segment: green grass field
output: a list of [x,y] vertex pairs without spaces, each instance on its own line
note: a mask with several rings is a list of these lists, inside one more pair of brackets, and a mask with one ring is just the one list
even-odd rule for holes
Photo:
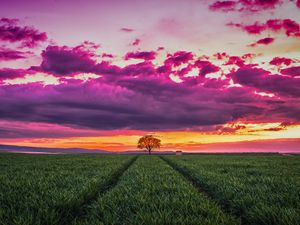
[[180,156],[168,155],[142,155],[138,156],[132,155],[32,155],[10,154],[2,153],[0,157],[0,225],[16,224],[21,225],[48,225],[63,224],[67,225],[122,224],[132,225],[137,224],[249,224],[255,225],[266,224],[300,224],[300,156],[258,155],[187,155]]

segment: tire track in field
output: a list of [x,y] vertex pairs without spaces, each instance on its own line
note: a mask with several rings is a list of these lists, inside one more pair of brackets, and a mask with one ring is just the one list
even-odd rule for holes
[[63,219],[57,224],[64,225],[70,225],[76,219],[83,217],[87,212],[86,208],[87,209],[89,205],[90,205],[100,196],[104,194],[111,189],[116,186],[119,181],[119,179],[124,173],[126,171],[131,167],[138,158],[140,156],[135,156],[122,166],[118,169],[112,175],[105,183],[99,184],[99,186],[95,189],[96,191],[85,198],[85,200],[82,204],[75,206],[72,207],[72,211],[67,213],[61,217]]
[[234,214],[232,213],[234,212],[229,211],[226,205],[220,204],[207,190],[207,189],[202,186],[188,171],[180,167],[175,163],[173,161],[166,158],[162,156],[158,156],[175,170],[188,180],[198,191],[204,194],[213,202],[220,207],[221,210],[226,214],[230,216],[238,221],[240,221],[239,225],[243,225],[245,224],[242,219],[240,215]]

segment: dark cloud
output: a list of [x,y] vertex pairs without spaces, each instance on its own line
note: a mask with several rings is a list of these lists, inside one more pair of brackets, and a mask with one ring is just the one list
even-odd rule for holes
[[293,76],[291,77],[300,76],[300,66],[294,66],[296,67],[291,67],[280,70],[280,73],[286,75]]
[[68,75],[72,74],[76,72],[92,72],[95,65],[95,61],[90,58],[94,55],[87,51],[80,48],[70,48],[66,46],[48,46],[42,53],[42,58],[43,60],[40,69],[44,71],[52,73],[56,75]]
[[246,86],[254,88],[260,91],[264,91],[273,93],[289,97],[300,97],[300,80],[289,77],[282,76],[278,75],[272,75],[267,71],[263,69],[255,68],[244,67],[237,70],[237,71],[228,75],[237,83]]
[[[0,109],[0,114],[2,119],[11,119],[32,122],[31,121],[53,123],[63,125],[73,125],[105,130],[120,129],[139,129],[143,130],[154,129],[182,129],[205,125],[222,124],[245,116],[262,112],[262,108],[254,106],[254,102],[244,103],[243,104],[233,101],[230,104],[217,98],[228,95],[232,90],[224,91],[219,91],[215,89],[197,87],[182,86],[170,81],[161,79],[149,78],[146,76],[135,79],[131,78],[127,79],[124,78],[111,83],[107,83],[100,78],[83,83],[75,84],[66,84],[42,86],[37,84],[17,85],[4,86],[0,96],[1,103],[7,106]],[[11,98],[5,98],[9,94]]]
[[0,82],[7,79],[12,79],[24,77],[27,73],[28,74],[32,73],[32,71],[30,71],[22,69],[18,69],[2,68],[4,69],[0,69]]

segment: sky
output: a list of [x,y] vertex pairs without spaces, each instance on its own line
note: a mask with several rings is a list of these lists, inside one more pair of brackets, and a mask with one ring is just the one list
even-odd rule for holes
[[300,0],[237,0],[227,1],[205,0],[154,0],[150,1],[134,0],[40,0],[5,0],[0,2],[0,143],[21,146],[100,149],[116,151],[134,150],[140,137],[150,133],[162,140],[162,150],[178,150],[196,152],[235,152],[244,151],[255,152],[262,151],[300,152],[300,63]]

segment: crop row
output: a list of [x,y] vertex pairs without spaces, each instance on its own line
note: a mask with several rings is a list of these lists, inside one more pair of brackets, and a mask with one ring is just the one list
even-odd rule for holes
[[33,224],[38,225],[45,225],[66,224],[73,219],[74,216],[84,203],[88,201],[105,188],[118,175],[124,170],[134,158],[134,156],[77,155],[50,155],[52,156],[34,155],[0,154],[0,204],[0,224],[5,225],[16,224],[25,225]]
[[119,180],[118,184],[104,195],[98,198],[88,209],[86,216],[75,221],[74,224],[78,225],[99,224],[128,224],[132,225],[137,224],[182,224],[240,224],[236,220],[222,211],[218,205],[211,201],[204,195],[191,185],[192,184],[157,156],[140,156],[137,160],[123,175]]
[[269,225],[283,225],[300,224],[300,157],[294,156],[242,156],[236,155],[232,156],[228,155],[212,156],[196,156],[184,156],[180,157],[172,156],[164,156],[163,158],[171,165],[187,177],[231,214],[241,218],[242,224]]

